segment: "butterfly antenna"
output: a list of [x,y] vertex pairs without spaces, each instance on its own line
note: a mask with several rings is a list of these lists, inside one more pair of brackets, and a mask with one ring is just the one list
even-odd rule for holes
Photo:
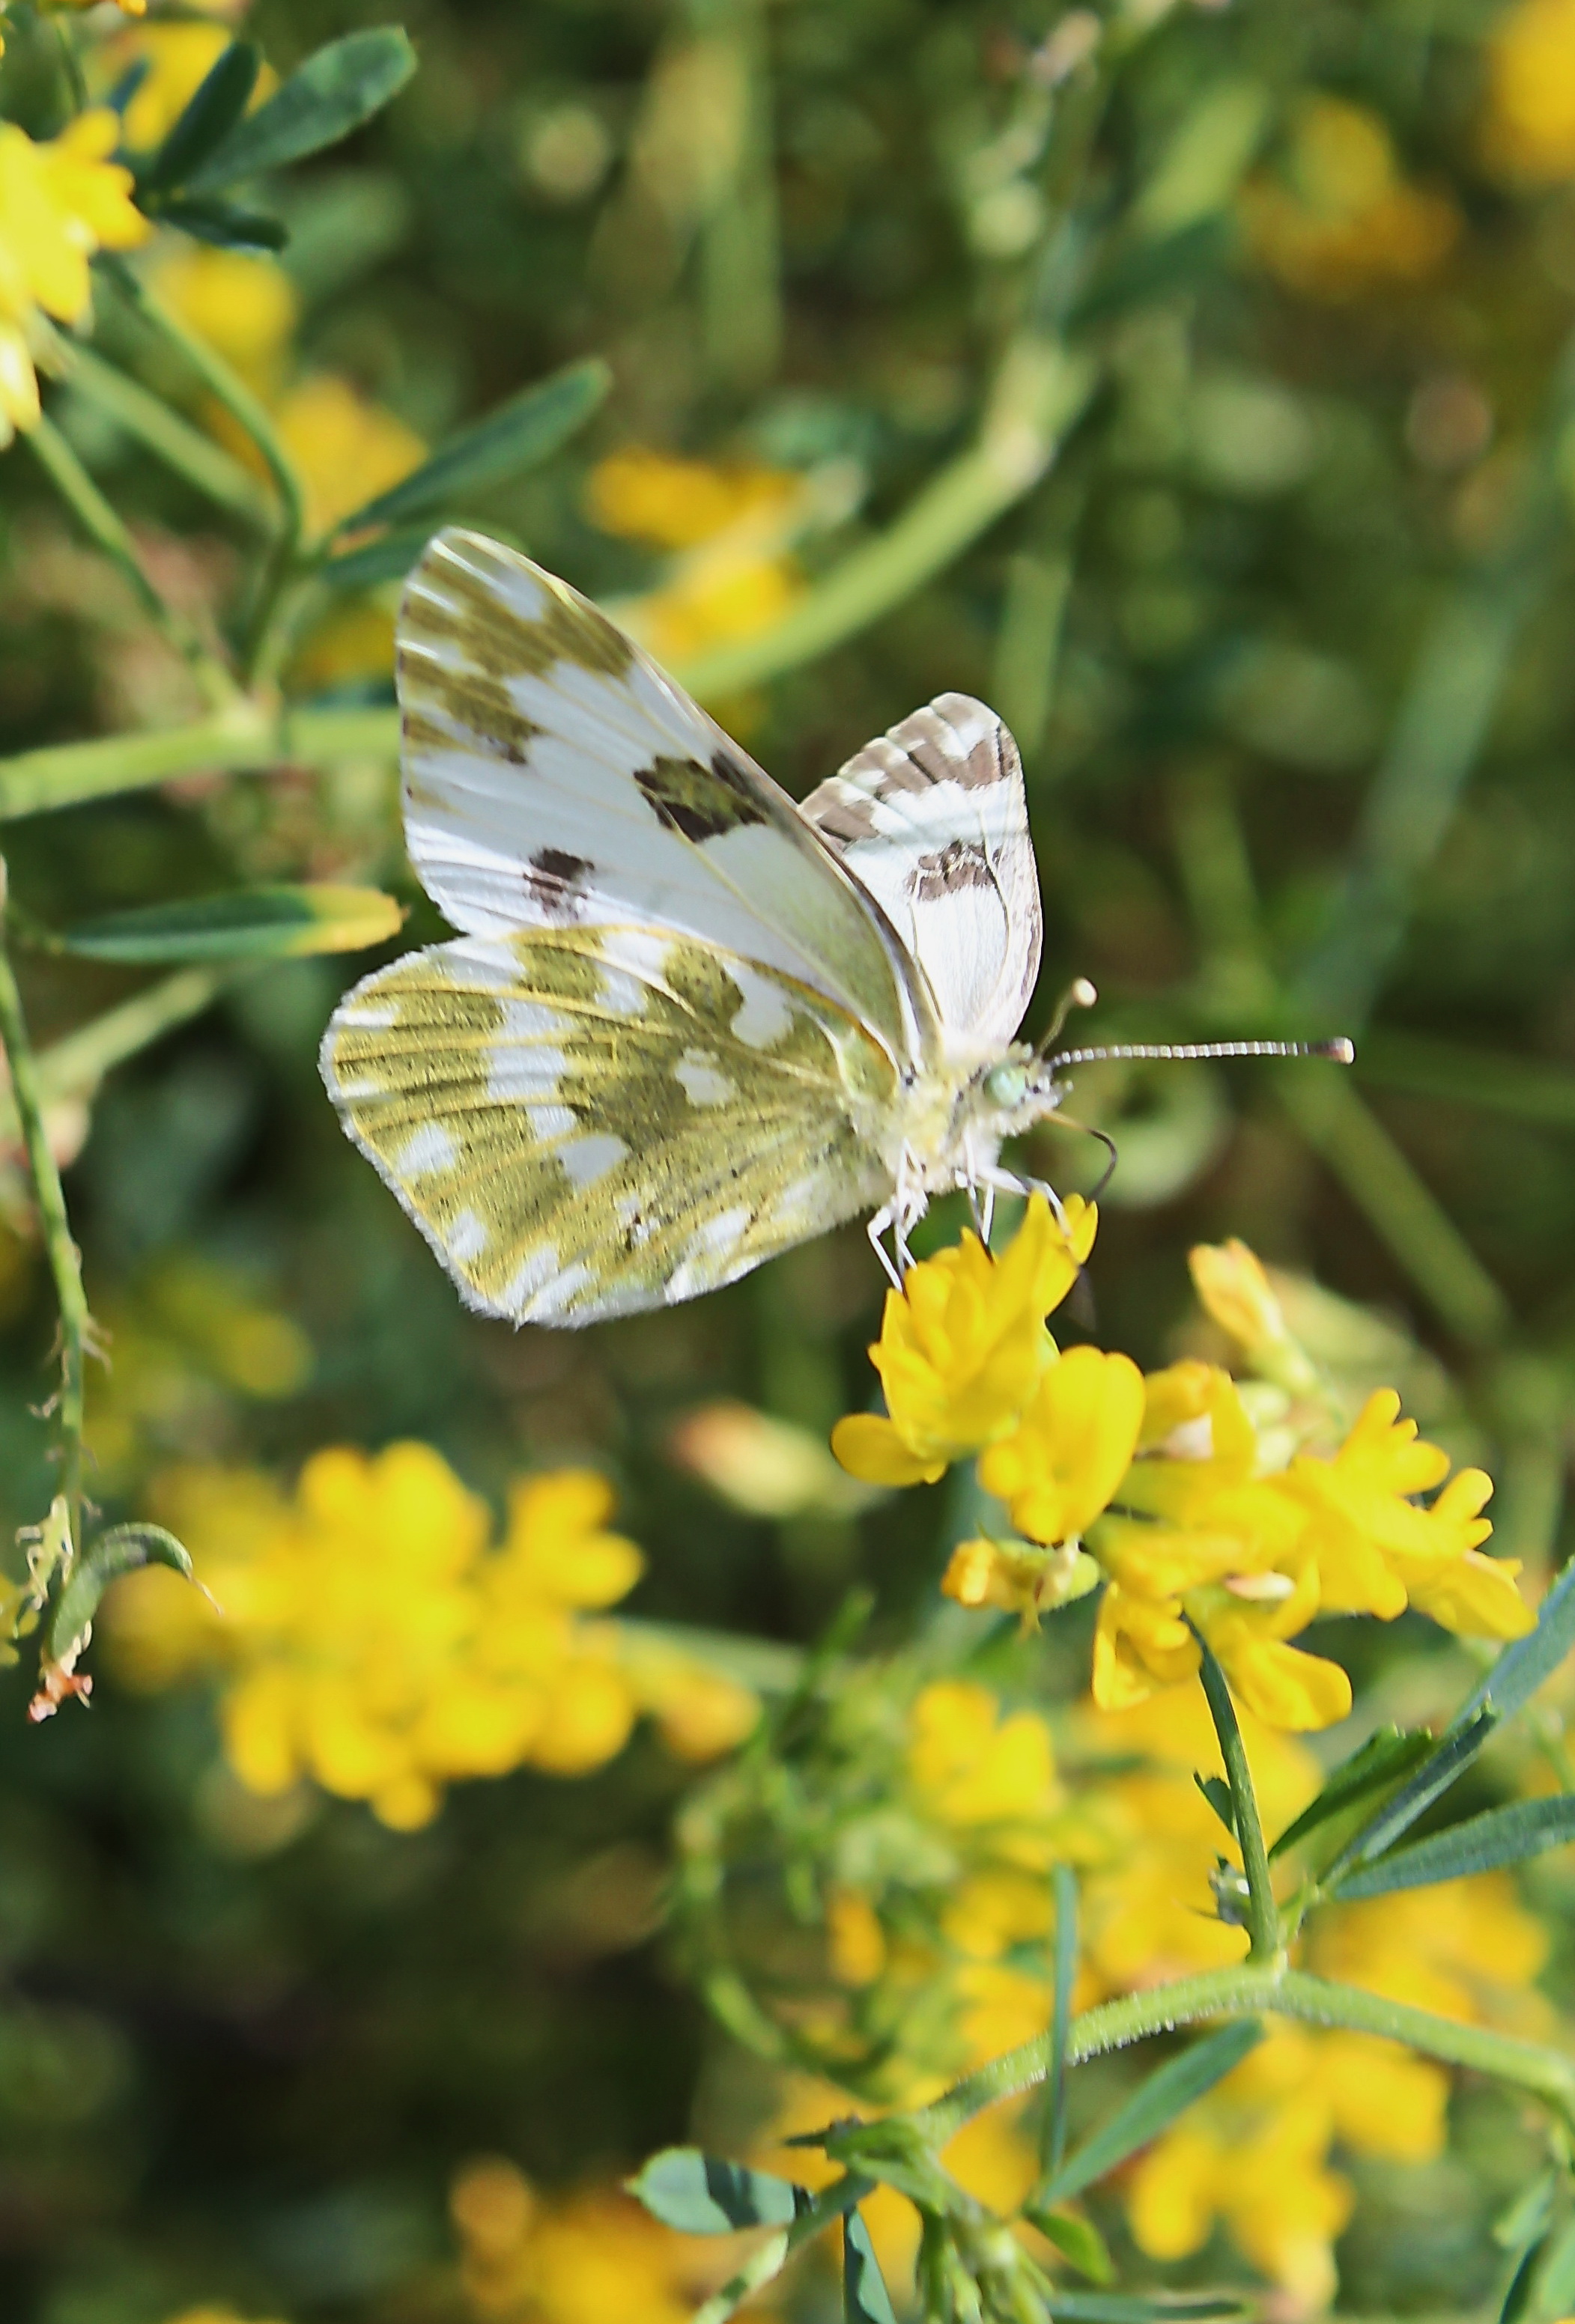
[[1252,1040],[1190,1044],[1142,1044],[1098,1047],[1057,1052],[1050,1061],[1057,1069],[1094,1062],[1207,1060],[1241,1057],[1320,1058],[1350,1065],[1355,1060],[1355,1047],[1350,1038],[1343,1037],[1315,1042],[1292,1042]]
[[1090,1202],[1098,1202],[1113,1177],[1118,1162],[1118,1151],[1115,1139],[1107,1132],[1059,1111],[1048,1118],[1051,1126],[1067,1129],[1097,1139],[1107,1149],[1107,1160],[1098,1182],[1085,1199]]
[[1037,1045],[1036,1054],[1046,1056],[1053,1048],[1070,1013],[1076,1009],[1087,1009],[1097,1004],[1098,994],[1094,984],[1085,977],[1077,977],[1069,986],[1059,1000],[1049,1028]]

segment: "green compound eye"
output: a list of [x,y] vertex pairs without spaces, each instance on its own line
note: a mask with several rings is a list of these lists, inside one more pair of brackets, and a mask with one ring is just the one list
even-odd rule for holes
[[1014,1110],[1022,1104],[1026,1095],[1029,1079],[1027,1069],[1022,1064],[1009,1063],[992,1067],[983,1084],[985,1096],[991,1104],[1005,1111]]

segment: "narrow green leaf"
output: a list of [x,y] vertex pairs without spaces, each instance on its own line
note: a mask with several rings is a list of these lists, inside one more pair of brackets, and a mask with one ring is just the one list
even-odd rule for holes
[[368,590],[394,579],[403,579],[418,560],[431,535],[427,525],[394,531],[345,554],[327,558],[318,568],[317,577],[325,585],[345,594]]
[[1575,1795],[1559,1795],[1487,1811],[1349,1873],[1328,1887],[1328,1893],[1342,1899],[1357,1899],[1448,1880],[1518,1862],[1575,1840]]
[[651,2157],[637,2175],[625,2184],[654,2217],[679,2231],[692,2234],[722,2234],[750,2226],[789,2226],[811,2201],[807,2190],[789,2181],[710,2156],[695,2148],[669,2148]]
[[1056,2286],[1052,2295],[1054,2317],[1072,2319],[1072,2324],[1193,2324],[1193,2320],[1237,2316],[1245,2313],[1246,2304],[1240,2296],[1228,2293],[1163,2294],[1147,2297],[1096,2292],[1070,2292]]
[[1484,1708],[1467,1726],[1452,1728],[1400,1790],[1394,1794],[1375,1817],[1347,1842],[1323,1876],[1326,1885],[1341,1881],[1349,1868],[1371,1862],[1387,1850],[1461,1775],[1481,1750],[1497,1722],[1496,1712]]
[[895,2324],[894,2311],[861,2212],[853,2209],[843,2218],[843,2310],[845,2324]]
[[1535,1629],[1506,1646],[1486,1676],[1457,1712],[1450,1731],[1454,1732],[1489,1707],[1503,1720],[1517,1712],[1575,1646],[1575,1561],[1570,1561],[1543,1600]]
[[64,950],[90,958],[139,964],[294,957],[360,949],[388,940],[403,924],[403,908],[378,890],[323,884],[262,887],[122,911],[76,925],[57,940]]
[[322,47],[305,61],[260,108],[236,124],[190,180],[192,190],[211,191],[273,171],[338,142],[372,117],[398,93],[415,69],[415,54],[407,36],[399,27],[387,26],[354,32]]
[[764,2240],[733,2278],[695,2310],[690,2324],[725,2324],[746,2301],[778,2276],[793,2246],[789,2234],[780,2230]]
[[335,537],[345,537],[372,525],[402,525],[448,509],[465,496],[545,461],[593,415],[609,389],[611,375],[605,363],[594,357],[568,366],[526,389],[449,440],[422,467],[338,523]]
[[190,1554],[181,1542],[164,1529],[150,1524],[134,1523],[120,1526],[99,1536],[77,1564],[58,1601],[49,1634],[45,1657],[50,1664],[70,1666],[86,1642],[104,1593],[113,1580],[152,1563],[170,1567],[190,1582],[196,1581]]
[[1230,253],[1232,235],[1228,221],[1218,216],[1203,218],[1163,239],[1129,244],[1096,272],[1072,300],[1068,319],[1072,326],[1083,325],[1137,305],[1169,297],[1191,287],[1202,277],[1218,270]]
[[1053,1868],[1055,1914],[1052,2050],[1042,2124],[1041,2153],[1042,2178],[1050,2178],[1061,2167],[1066,2140],[1066,2052],[1078,1954],[1078,1889],[1070,1867],[1058,1863]]
[[1235,1806],[1229,1785],[1222,1777],[1194,1772],[1194,1783],[1232,1839],[1237,1837]]
[[1061,2253],[1080,2273],[1096,2284],[1107,2284],[1115,2279],[1115,2264],[1101,2235],[1090,2221],[1071,2212],[1024,2207],[1024,2218]]
[[1513,2200],[1506,2211],[1493,2224],[1491,2233],[1496,2243],[1505,2251],[1523,2251],[1528,2244],[1543,2236],[1548,2227],[1553,2199],[1562,2175],[1552,2166],[1536,2178]]
[[1498,2324],[1517,2324],[1528,2307],[1536,2270],[1546,2238],[1538,2238],[1524,2253],[1512,2271],[1498,2315]]
[[162,199],[156,211],[161,222],[177,226],[196,239],[221,247],[276,253],[284,247],[288,238],[286,227],[278,220],[213,197],[196,198],[183,193]]
[[1041,2200],[1047,2204],[1057,2203],[1094,2183],[1156,2136],[1177,2116],[1237,2066],[1262,2039],[1262,2028],[1250,2020],[1226,2027],[1192,2046],[1161,2067],[1067,2163],[1042,2190]]
[[242,118],[254,91],[261,64],[261,51],[251,42],[236,42],[221,52],[138,179],[138,198],[186,184]]
[[1390,1723],[1376,1731],[1358,1750],[1334,1770],[1317,1796],[1280,1835],[1269,1849],[1271,1861],[1298,1844],[1318,1828],[1384,1785],[1405,1775],[1432,1751],[1435,1739],[1424,1730],[1404,1732]]

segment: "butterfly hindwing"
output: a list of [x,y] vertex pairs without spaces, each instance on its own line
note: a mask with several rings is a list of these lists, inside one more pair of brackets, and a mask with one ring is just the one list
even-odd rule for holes
[[896,1075],[883,1045],[823,996],[765,966],[684,937],[628,926],[578,927],[463,940],[405,957],[357,984],[338,1009],[323,1042],[322,1072],[347,1129],[433,1246],[472,1306],[514,1320],[573,1323],[678,1301],[731,1280],[767,1257],[877,1202],[890,1174],[873,1141],[892,1104]]
[[407,584],[399,622],[398,683],[403,713],[406,837],[411,856],[428,892],[459,929],[484,936],[522,927],[563,929],[612,923],[687,936],[761,963],[820,991],[868,1026],[898,1056],[923,1040],[913,981],[888,929],[787,796],[598,608],[523,556],[471,532],[451,528],[431,541]]
[[987,1055],[1012,1039],[1032,994],[1042,948],[1042,913],[1019,754],[1007,728],[986,706],[968,696],[945,693],[866,747],[804,800],[801,812],[880,906],[922,972],[940,1019],[944,1049],[950,1056]]

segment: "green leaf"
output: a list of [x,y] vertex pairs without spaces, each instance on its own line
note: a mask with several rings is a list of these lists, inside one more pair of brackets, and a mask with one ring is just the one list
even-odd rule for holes
[[692,2234],[720,2234],[755,2225],[789,2226],[811,2200],[807,2190],[789,2181],[710,2156],[695,2148],[669,2148],[654,2154],[625,2186],[656,2218],[679,2231]]
[[340,556],[327,558],[318,568],[317,577],[327,586],[346,594],[372,589],[392,579],[403,579],[419,558],[431,536],[429,527],[422,526],[393,532]]
[[1521,2256],[1512,2271],[1498,2316],[1498,2324],[1517,2324],[1529,2304],[1536,2269],[1543,2246],[1544,2238],[1538,2238]]
[[1298,1844],[1318,1828],[1384,1785],[1404,1775],[1432,1751],[1435,1739],[1424,1730],[1403,1732],[1392,1724],[1380,1728],[1353,1755],[1334,1770],[1317,1796],[1279,1836],[1268,1851],[1271,1860]]
[[592,416],[607,393],[612,375],[605,363],[594,357],[568,366],[530,387],[449,439],[422,467],[344,520],[334,530],[339,538],[373,525],[401,525],[447,509],[468,493],[496,484],[548,458]]
[[1221,1777],[1194,1772],[1194,1783],[1230,1836],[1237,1838],[1235,1806],[1229,1784]]
[[1327,1887],[1329,1894],[1345,1900],[1368,1897],[1456,1878],[1518,1862],[1575,1840],[1575,1795],[1559,1795],[1487,1811],[1356,1870]]
[[1575,2301],[1575,2219],[1569,2220],[1554,2239],[1547,2255],[1538,2297],[1539,2311],[1549,2318],[1568,2316]]
[[185,184],[241,120],[255,88],[261,64],[261,51],[251,42],[236,42],[224,51],[205,77],[154,155],[138,175],[138,199],[146,207],[144,197]]
[[894,2311],[866,2225],[858,2209],[853,2209],[843,2216],[843,2310],[845,2324],[895,2324]]
[[262,887],[122,911],[78,924],[57,940],[65,951],[92,958],[135,964],[197,962],[236,958],[273,959],[357,950],[382,943],[397,933],[404,916],[402,906],[377,890],[323,884]]
[[1036,2230],[1051,2242],[1080,2273],[1097,2284],[1107,2284],[1115,2279],[1115,2264],[1102,2236],[1091,2222],[1071,2212],[1025,2207],[1023,2216]]
[[325,45],[306,60],[263,106],[236,126],[189,181],[194,190],[211,191],[273,171],[335,143],[363,124],[392,99],[415,69],[415,53],[403,30],[386,25],[355,32]]
[[194,198],[184,193],[169,197],[159,204],[156,213],[161,222],[178,226],[194,238],[222,247],[276,253],[285,247],[288,232],[281,221],[212,197]]
[[1218,216],[1203,218],[1163,239],[1130,244],[1098,270],[1071,301],[1068,320],[1071,326],[1083,325],[1131,307],[1175,295],[1219,268],[1229,254],[1233,237],[1228,222]]
[[47,1663],[69,1668],[86,1644],[103,1594],[113,1580],[153,1563],[170,1567],[190,1582],[196,1582],[191,1561],[182,1543],[164,1529],[148,1523],[121,1525],[98,1537],[77,1564],[58,1601],[45,1647]]
[[1517,1712],[1575,1646],[1575,1561],[1570,1561],[1542,1603],[1535,1629],[1506,1646],[1490,1670],[1457,1713],[1449,1731],[1454,1732],[1488,1706],[1503,1720]]
[[1173,2119],[1236,2067],[1262,2039],[1262,2028],[1250,2019],[1225,2028],[1192,2046],[1161,2067],[1063,2166],[1041,2191],[1040,2200],[1050,2205],[1083,2190],[1156,2137]]
[[1452,1728],[1400,1790],[1396,1792],[1375,1817],[1346,1843],[1322,1877],[1327,1886],[1342,1880],[1348,1868],[1371,1862],[1387,1850],[1460,1776],[1480,1751],[1498,1721],[1496,1711],[1484,1708],[1467,1726]]
[[1148,2297],[1102,2292],[1069,2292],[1057,2286],[1052,2295],[1054,2317],[1072,2319],[1072,2324],[1191,2324],[1191,2320],[1237,2316],[1244,2314],[1246,2304],[1240,2296],[1228,2293],[1163,2294]]

